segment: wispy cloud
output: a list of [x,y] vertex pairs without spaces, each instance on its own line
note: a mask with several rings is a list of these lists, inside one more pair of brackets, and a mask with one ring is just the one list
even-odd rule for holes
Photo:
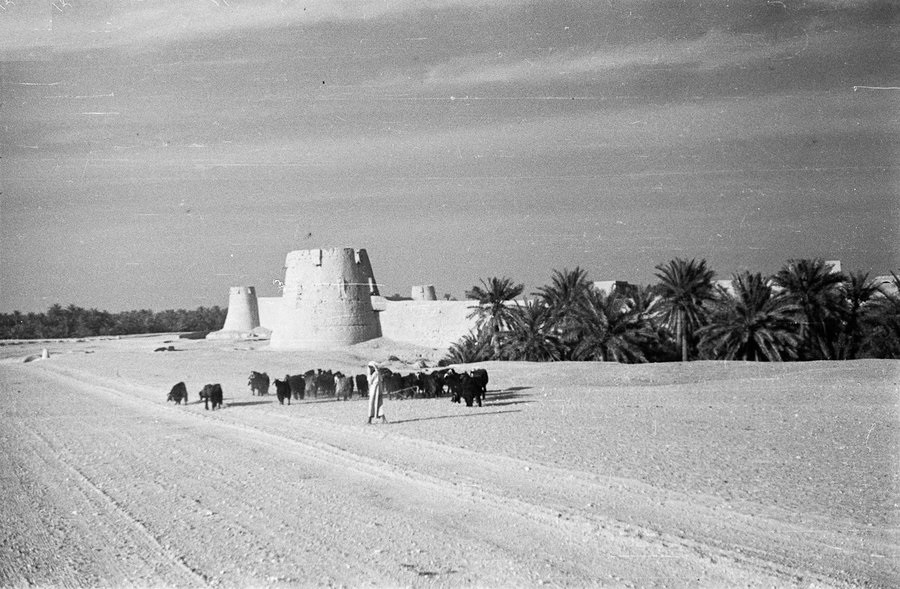
[[577,52],[573,51],[551,53],[545,56],[508,60],[501,56],[477,56],[461,58],[435,67],[428,72],[425,78],[426,83],[433,85],[473,85],[522,82],[541,83],[558,79],[608,75],[619,71],[632,72],[635,68],[648,69],[666,69],[688,65],[700,71],[728,67],[739,67],[766,59],[790,59],[810,50],[810,44],[817,40],[807,35],[773,42],[758,34],[736,34],[718,30],[713,30],[695,39],[673,42],[660,40],[624,46],[609,45],[590,51]]
[[25,3],[25,7],[10,5],[0,16],[0,50],[10,50],[49,45],[58,50],[93,47],[128,46],[138,48],[205,36],[267,27],[310,24],[332,21],[365,20],[423,10],[437,10],[456,7],[469,8],[523,4],[524,0],[272,0],[255,1],[235,0],[160,0],[98,5],[72,0],[68,2],[44,3]]
[[[699,165],[687,155],[701,151],[709,156],[710,145],[721,152],[738,141],[763,145],[774,137],[804,137],[814,132],[826,137],[844,134],[889,132],[875,117],[864,117],[862,126],[854,111],[836,117],[847,93],[824,98],[811,93],[780,96],[758,97],[752,100],[729,98],[668,106],[664,113],[652,105],[586,111],[580,108],[522,120],[488,118],[452,128],[428,127],[398,133],[387,130],[364,134],[316,134],[305,136],[275,134],[200,148],[193,144],[174,144],[168,147],[146,146],[126,152],[96,154],[90,161],[91,169],[162,170],[182,169],[201,174],[214,168],[295,169],[319,177],[389,176],[512,175],[643,173],[656,167],[671,172]],[[596,162],[617,161],[615,168],[596,167]],[[775,162],[778,155],[767,156],[763,148],[758,159]],[[805,106],[816,99],[822,110],[810,110]],[[735,163],[725,153],[720,160]]]

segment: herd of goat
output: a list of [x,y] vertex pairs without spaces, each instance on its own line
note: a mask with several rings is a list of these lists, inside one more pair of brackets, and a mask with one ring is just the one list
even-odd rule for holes
[[[489,373],[484,369],[476,369],[466,372],[458,372],[451,368],[438,369],[430,372],[415,372],[403,374],[380,367],[384,384],[383,394],[390,399],[438,397],[448,395],[453,403],[463,402],[470,407],[476,404],[480,407],[486,394]],[[269,395],[270,385],[274,384],[276,396],[280,404],[290,404],[292,400],[301,400],[320,397],[346,401],[355,396],[368,397],[368,380],[365,374],[350,376],[328,370],[317,369],[294,375],[286,375],[283,379],[271,381],[269,375],[264,372],[251,371],[248,382],[252,395]],[[223,392],[220,384],[208,384],[198,393],[207,410],[221,408],[223,401]],[[188,394],[185,382],[178,382],[169,392],[167,400],[176,404],[187,403]]]

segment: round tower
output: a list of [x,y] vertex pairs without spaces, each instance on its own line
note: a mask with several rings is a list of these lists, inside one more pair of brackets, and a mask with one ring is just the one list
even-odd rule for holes
[[432,301],[438,300],[437,299],[434,285],[420,285],[418,286],[413,286],[411,290],[411,297],[413,300]]
[[235,339],[245,337],[253,330],[260,326],[258,303],[255,287],[251,286],[230,287],[226,319],[221,330],[213,332],[207,335],[207,339]]
[[226,319],[222,331],[248,332],[260,325],[257,296],[254,286],[238,286],[230,288]]
[[273,328],[269,347],[277,349],[306,349],[347,346],[382,336],[380,323],[370,298],[378,292],[369,258],[364,249],[335,248],[290,251],[286,256],[284,285],[280,321]]

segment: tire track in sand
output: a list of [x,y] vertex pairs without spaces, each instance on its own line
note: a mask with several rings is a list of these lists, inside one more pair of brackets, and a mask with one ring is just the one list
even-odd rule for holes
[[[23,438],[30,438],[36,442],[29,447],[35,450],[36,457],[46,465],[46,472],[67,472],[72,476],[67,478],[66,490],[71,490],[72,482],[84,500],[96,512],[104,513],[104,518],[91,518],[88,546],[119,544],[127,545],[126,557],[117,562],[117,571],[127,583],[158,583],[163,570],[164,582],[179,586],[207,586],[209,580],[203,573],[192,568],[185,562],[184,558],[165,548],[140,520],[76,466],[69,450],[54,442],[38,430],[19,427],[17,434]],[[166,562],[173,566],[157,566]],[[172,570],[178,573],[168,578]]]
[[[816,583],[824,585],[838,581],[832,571],[811,571],[807,563],[792,562],[784,553],[781,538],[786,532],[790,543],[802,536],[804,530],[765,530],[777,522],[747,521],[729,512],[727,527],[723,523],[726,513],[718,512],[718,506],[699,506],[690,499],[633,481],[596,477],[492,455],[391,435],[389,452],[380,451],[388,446],[377,442],[380,435],[368,430],[301,418],[304,428],[295,427],[298,420],[273,412],[258,420],[259,412],[190,413],[193,418],[212,420],[278,452],[287,452],[379,478],[389,478],[416,485],[435,496],[460,500],[515,518],[525,519],[568,537],[594,537],[620,559],[632,558],[650,567],[661,560],[684,561],[687,569],[744,569],[753,578],[776,580],[781,584]],[[163,405],[122,392],[121,382],[99,385],[91,375],[70,369],[60,370],[40,367],[58,379],[140,405]],[[672,533],[669,520],[679,520],[683,526],[685,517],[694,518],[694,527]],[[726,571],[721,579],[733,579]],[[510,484],[526,477],[527,482]],[[736,544],[734,538],[745,538]]]
[[[568,528],[573,535],[595,534],[617,547],[619,557],[647,561],[654,559],[699,560],[712,570],[723,562],[778,579],[780,585],[815,583],[822,587],[849,581],[836,572],[810,570],[811,563],[799,563],[790,556],[799,541],[811,545],[810,551],[818,558],[822,551],[832,550],[846,556],[841,547],[841,535],[829,535],[827,541],[811,540],[807,529],[765,518],[752,518],[728,511],[727,505],[699,505],[694,498],[631,480],[597,476],[469,450],[393,434],[383,436],[364,427],[352,427],[306,418],[302,427],[273,432],[268,421],[274,415],[288,419],[284,414],[272,413],[262,427],[241,423],[230,423],[241,430],[254,430],[274,439],[266,443],[277,449],[288,439],[324,454],[330,460],[378,476],[391,476],[424,483],[440,494],[465,496],[471,501],[489,505],[493,509],[556,528]],[[383,452],[387,441],[391,451]]]

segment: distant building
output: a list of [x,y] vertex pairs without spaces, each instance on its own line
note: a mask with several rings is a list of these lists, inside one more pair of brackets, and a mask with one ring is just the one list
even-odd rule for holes
[[729,279],[727,280],[715,280],[714,285],[722,289],[729,295],[733,297],[735,296],[735,292],[733,282],[734,281]]
[[616,282],[615,280],[609,280],[605,281],[593,281],[593,287],[597,290],[605,292],[607,294],[611,293],[615,286]]
[[873,283],[877,286],[882,293],[886,295],[896,297],[900,296],[900,292],[898,292],[897,284],[894,279],[894,275],[884,275],[880,276],[876,276],[873,280]]
[[618,291],[620,293],[626,293],[628,289],[636,286],[626,281],[618,280],[607,280],[605,281],[593,281],[592,284],[595,289],[610,294],[614,291]]

